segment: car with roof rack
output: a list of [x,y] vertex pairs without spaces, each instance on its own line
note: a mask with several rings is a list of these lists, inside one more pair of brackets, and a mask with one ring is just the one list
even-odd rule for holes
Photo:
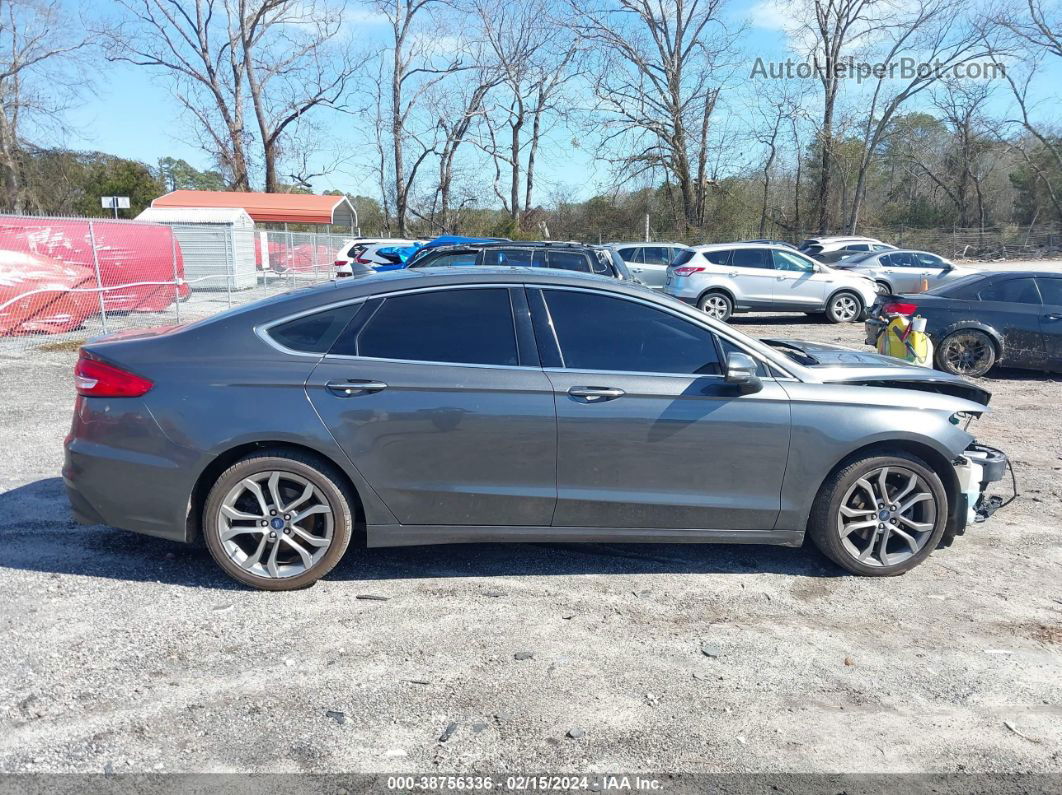
[[439,246],[425,252],[420,252],[407,266],[412,269],[420,269],[444,267],[519,267],[546,268],[594,274],[626,281],[637,281],[624,261],[614,249],[608,246],[587,244],[571,241],[508,241],[490,240],[486,241]]

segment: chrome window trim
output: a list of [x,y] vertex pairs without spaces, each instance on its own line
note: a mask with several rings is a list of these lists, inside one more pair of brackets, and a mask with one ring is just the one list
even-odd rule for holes
[[375,362],[401,364],[424,365],[488,369],[535,371],[542,372],[543,368],[537,366],[481,364],[473,363],[424,360],[395,359],[382,357],[356,356],[341,354],[325,354],[322,358],[322,362],[338,360],[345,360],[363,362]]
[[[361,303],[378,298],[385,298],[406,294],[454,289],[509,289],[515,287],[544,290],[549,289],[583,292],[631,301],[668,313],[726,339],[759,362],[783,373],[783,377],[765,376],[773,380],[801,381],[780,363],[748,349],[740,342],[722,330],[705,323],[702,318],[635,296],[596,289],[592,287],[515,282],[454,284],[399,288],[389,291],[336,301],[288,315],[254,326],[254,333],[267,344],[284,354],[305,357],[325,358],[472,367],[496,369],[538,370],[557,369],[514,365],[496,365],[418,360],[390,359],[298,351],[289,349],[272,339],[267,332],[275,326],[310,315],[339,307]],[[669,373],[639,373],[645,375],[692,377],[716,377]],[[633,371],[587,371],[620,373]],[[575,370],[567,368],[560,368],[571,372]]]

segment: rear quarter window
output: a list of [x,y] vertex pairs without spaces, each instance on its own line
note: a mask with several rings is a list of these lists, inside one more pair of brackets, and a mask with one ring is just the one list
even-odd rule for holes
[[273,341],[287,349],[307,353],[326,353],[332,346],[340,334],[363,304],[356,304],[338,307],[303,316],[272,327],[266,333]]

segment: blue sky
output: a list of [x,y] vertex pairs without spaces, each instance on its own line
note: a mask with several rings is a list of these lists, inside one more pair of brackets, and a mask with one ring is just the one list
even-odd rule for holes
[[[67,114],[71,135],[59,143],[78,149],[100,150],[153,164],[162,156],[180,157],[200,168],[210,167],[209,159],[194,143],[189,126],[172,96],[165,78],[151,69],[121,63],[102,64],[97,76],[95,93]],[[738,65],[727,111],[729,118],[718,120],[734,130],[749,122],[748,110],[761,86],[744,78],[757,56],[783,61],[789,54],[784,27],[787,21],[768,0],[737,0],[731,7],[730,15],[735,24],[750,20],[743,39],[742,55],[748,65]],[[540,201],[552,193],[584,198],[604,187],[609,176],[608,164],[595,163],[589,146],[573,148],[570,141],[585,134],[574,130],[555,129],[539,163]],[[376,193],[372,178],[355,162],[332,175],[315,180],[314,190],[337,189],[372,195]],[[1041,100],[1051,100],[1046,112],[1057,114],[1059,82],[1062,78],[1062,65],[1039,77],[1040,90]],[[347,116],[336,116],[341,146],[355,153],[361,146],[355,120]],[[377,33],[368,15],[351,15],[353,24],[364,26],[354,38],[371,41]],[[756,153],[745,147],[741,156],[753,162]],[[996,112],[1004,113],[1005,100],[998,100]],[[733,162],[732,166],[739,170],[745,163]]]

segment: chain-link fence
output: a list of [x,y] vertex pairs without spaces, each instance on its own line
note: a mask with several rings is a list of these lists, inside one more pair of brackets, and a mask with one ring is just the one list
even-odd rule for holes
[[0,355],[16,355],[41,347],[74,347],[87,338],[121,330],[185,322],[300,286],[333,279],[337,257],[350,238],[324,233],[257,230],[224,223],[185,223],[163,224],[101,219],[0,216]]

